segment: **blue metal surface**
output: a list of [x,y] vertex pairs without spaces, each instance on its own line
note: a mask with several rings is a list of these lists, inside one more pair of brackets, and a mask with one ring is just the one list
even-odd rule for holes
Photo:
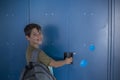
[[[120,0],[1,0],[0,3],[0,37],[1,35],[0,42],[0,55],[1,53],[0,60],[0,80],[18,80],[19,75],[25,64],[25,53],[27,45],[27,41],[25,39],[23,31],[25,25],[29,23],[36,23],[40,24],[43,28],[44,40],[43,44],[41,47],[46,53],[54,59],[57,60],[63,60],[64,56],[64,52],[74,52],[74,57],[73,64],[63,66],[63,67],[58,68],[54,68],[54,74],[57,79],[58,80],[120,80],[119,73],[120,75],[120,68],[119,70],[120,64],[119,65],[120,58],[119,60],[120,54],[119,56],[120,38],[120,23],[119,25],[120,19]],[[109,5],[110,1],[112,5],[111,5]],[[112,16],[111,14],[110,12],[112,12]],[[109,52],[109,50],[111,51],[113,52]]]
[[114,20],[114,50],[113,55],[114,53],[113,60],[114,60],[112,65],[113,67],[112,66],[113,72],[113,76],[114,74],[113,79],[114,80],[120,80],[120,75],[119,77],[120,71],[120,0],[115,0],[115,4],[114,9],[115,7]]
[[1,0],[0,3],[0,37],[1,35],[0,42],[0,80],[18,80],[18,78],[23,67],[24,67],[25,63],[25,51],[27,43],[26,42],[23,31],[24,26],[28,23],[28,1],[26,0],[27,1],[21,0],[23,1],[17,0]]
[[[44,29],[45,35],[47,38],[43,47],[47,54],[56,58],[60,57],[62,60],[63,56],[63,53],[67,51],[70,52],[75,52],[74,59],[74,63],[70,65],[67,65],[63,67],[56,69],[54,69],[55,77],[56,75],[57,80],[106,80],[107,78],[107,64],[108,36],[108,0],[62,0],[58,1],[54,0],[51,1],[47,0],[40,0],[42,1],[36,0],[33,1],[31,0],[30,5],[30,21],[33,22],[38,23],[42,25]],[[83,67],[79,65],[81,64],[79,63],[84,59],[88,60],[89,61],[84,61],[89,65],[86,65],[86,63],[82,64],[87,66],[83,69]],[[93,44],[95,45],[90,45]]]

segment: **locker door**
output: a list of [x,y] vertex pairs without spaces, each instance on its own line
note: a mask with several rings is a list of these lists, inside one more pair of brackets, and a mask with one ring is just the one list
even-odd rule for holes
[[[33,23],[37,23],[41,25],[43,29],[44,39],[43,46],[42,44],[42,49],[50,56],[56,60],[63,60],[64,56],[64,52],[69,51],[68,48],[69,44],[68,46],[68,27],[69,29],[68,22],[68,16],[69,12],[68,14],[69,4],[69,0],[30,0],[30,22]],[[67,67],[69,66],[65,66],[58,68],[54,69],[54,75],[56,76],[57,80],[67,80],[68,74],[68,72]]]
[[70,43],[69,41],[70,47],[70,52],[74,52],[74,60],[73,64],[68,67],[68,74],[69,76],[67,80],[107,80],[107,64],[108,46],[108,8],[108,0],[70,0],[70,3],[69,18],[68,22],[69,26],[69,37]]
[[0,0],[0,38],[1,36],[0,41],[0,80],[18,80],[18,78],[20,75],[20,73],[23,68],[25,64],[25,56],[26,42],[24,34],[24,27],[28,22],[28,0]]
[[111,74],[113,75],[112,79],[115,80],[120,80],[120,75],[119,77],[120,71],[120,0],[114,0],[114,1],[113,5],[115,2],[114,11],[113,9],[114,15],[113,13],[114,16],[113,21],[113,25],[114,23],[113,28],[114,29],[113,32],[114,30],[113,35],[114,35],[113,38],[114,39],[113,44],[113,51],[114,49],[113,54],[113,62],[112,67],[113,71],[112,69],[113,73]]

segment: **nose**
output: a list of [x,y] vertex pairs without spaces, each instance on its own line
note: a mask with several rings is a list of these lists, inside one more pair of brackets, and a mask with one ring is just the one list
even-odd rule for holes
[[42,38],[42,34],[38,34],[37,36],[38,38]]
[[37,34],[37,37],[40,38],[40,34]]

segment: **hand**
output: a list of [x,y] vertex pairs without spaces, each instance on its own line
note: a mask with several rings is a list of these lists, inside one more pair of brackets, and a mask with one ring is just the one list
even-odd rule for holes
[[70,58],[66,58],[65,60],[65,64],[72,64],[70,63],[74,60],[73,59],[71,56]]

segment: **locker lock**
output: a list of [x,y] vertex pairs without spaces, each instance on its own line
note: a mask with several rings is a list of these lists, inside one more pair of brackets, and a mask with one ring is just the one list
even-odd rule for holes
[[[64,59],[72,57],[73,59],[73,52],[64,52]],[[70,63],[73,64],[73,62]]]

